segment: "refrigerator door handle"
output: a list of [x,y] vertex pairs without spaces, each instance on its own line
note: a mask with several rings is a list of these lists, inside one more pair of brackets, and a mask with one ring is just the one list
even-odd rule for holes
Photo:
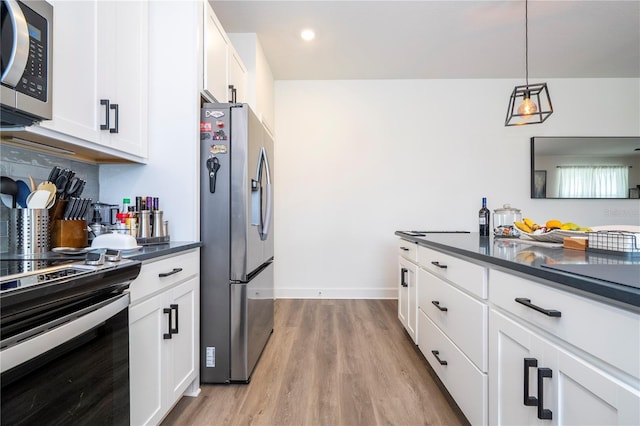
[[[251,181],[252,201],[252,225],[257,225],[260,237],[263,241],[268,238],[273,206],[273,197],[269,166],[266,150],[263,146],[260,151],[256,174],[256,179]],[[266,181],[266,202],[265,215],[262,214],[262,189],[261,185],[263,166],[264,166]]]

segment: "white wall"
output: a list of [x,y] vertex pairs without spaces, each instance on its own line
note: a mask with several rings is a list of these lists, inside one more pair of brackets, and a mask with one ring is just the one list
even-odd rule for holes
[[482,197],[486,195],[491,211],[507,202],[521,210],[525,216],[541,222],[553,218],[586,226],[606,224],[640,224],[640,205],[637,200],[530,200],[530,176],[529,137],[534,136],[640,135],[640,79],[591,79],[587,80],[547,80],[555,112],[544,124],[518,127],[503,127],[510,91],[523,81],[501,80],[276,81],[275,212],[276,297],[314,297],[341,298],[396,297],[397,263],[394,230],[477,230],[477,214]]
[[149,3],[149,44],[149,157],[147,165],[100,165],[100,201],[122,204],[122,197],[129,197],[134,204],[136,195],[159,197],[164,219],[168,221],[171,241],[199,241],[199,177],[197,172],[200,144],[199,138],[200,94],[202,83],[202,41],[201,29],[193,23],[202,22],[202,5],[196,2],[165,1]]

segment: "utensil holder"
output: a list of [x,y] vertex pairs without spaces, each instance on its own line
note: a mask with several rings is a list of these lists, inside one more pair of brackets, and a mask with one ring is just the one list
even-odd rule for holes
[[49,251],[49,213],[47,209],[11,209],[10,213],[8,235],[8,247],[10,252],[17,254],[30,254],[45,253]]
[[51,237],[53,247],[83,248],[88,246],[88,237],[87,224],[86,220],[57,220],[53,222]]

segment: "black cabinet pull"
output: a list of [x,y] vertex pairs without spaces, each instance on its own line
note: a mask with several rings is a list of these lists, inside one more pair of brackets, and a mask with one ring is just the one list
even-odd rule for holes
[[447,312],[448,310],[448,308],[440,306],[440,302],[438,301],[432,301],[431,303],[435,306],[441,311],[443,312]]
[[409,271],[405,268],[401,268],[401,277],[400,275],[401,285],[403,287],[408,287],[408,285],[406,282],[406,273]]
[[109,100],[107,99],[101,99],[99,104],[105,106],[105,124],[100,124],[100,130],[108,130],[110,126],[109,121],[110,123],[110,113]]
[[448,362],[439,358],[439,351],[435,350],[431,351],[435,358],[436,358],[440,365],[448,365]]
[[432,261],[431,264],[437,267],[442,269],[446,269],[447,267],[447,265],[442,265],[437,261]]
[[409,248],[405,247],[400,247],[401,250],[405,251],[409,251]]
[[110,133],[118,133],[119,131],[119,105],[117,104],[111,104],[109,108],[115,110],[115,127],[109,129]]
[[556,310],[551,310],[542,308],[531,303],[531,300],[526,298],[515,298],[516,302],[535,310],[546,315],[550,317],[561,317],[561,312]]
[[158,277],[167,277],[182,271],[184,269],[180,268],[174,268],[172,271],[164,273],[159,273]]
[[544,420],[552,420],[552,411],[544,408],[544,401],[543,378],[552,378],[552,370],[548,368],[539,368],[537,373],[538,383],[538,396],[539,400],[538,405],[538,418]]
[[164,308],[163,311],[164,314],[168,314],[168,333],[164,333],[163,335],[163,339],[171,339],[172,337],[172,327],[171,329],[172,321],[172,314],[173,310],[169,308]]
[[529,395],[529,369],[533,367],[537,367],[537,359],[533,358],[524,358],[524,385],[523,402],[525,406],[538,406],[538,399],[535,397]]
[[[179,314],[179,309],[178,304],[170,304],[170,309],[175,312],[175,328],[170,328],[169,330],[171,335],[175,334],[179,334],[179,326],[178,322]],[[171,327],[171,322],[170,325]]]
[[236,98],[237,90],[234,85],[228,85],[229,92],[230,98],[229,102],[232,103],[236,103]]

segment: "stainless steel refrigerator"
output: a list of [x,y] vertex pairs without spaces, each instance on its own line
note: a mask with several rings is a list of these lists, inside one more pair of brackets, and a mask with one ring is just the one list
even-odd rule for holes
[[201,155],[200,163],[201,193],[200,229],[203,246],[201,250],[201,383],[248,382],[255,366],[273,330],[274,305],[273,184],[273,140],[247,104],[204,104],[201,113],[200,131]]

